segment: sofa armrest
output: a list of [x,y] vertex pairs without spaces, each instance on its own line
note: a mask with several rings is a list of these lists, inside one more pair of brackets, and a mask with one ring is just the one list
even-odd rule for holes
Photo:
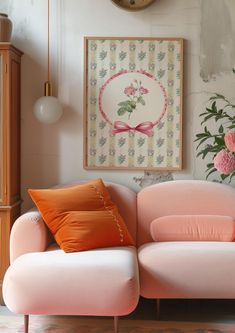
[[35,252],[40,252],[45,251],[52,239],[52,237],[47,227],[42,218],[41,214],[36,210],[32,210],[22,215],[17,219],[13,225],[11,232],[10,239],[10,261],[11,263],[18,257],[26,253]]

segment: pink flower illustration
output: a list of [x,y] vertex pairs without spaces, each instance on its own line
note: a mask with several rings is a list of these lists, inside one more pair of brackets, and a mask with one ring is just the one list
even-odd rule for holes
[[146,94],[150,91],[148,89],[143,87],[142,85],[139,89],[140,94]]
[[221,173],[227,175],[234,171],[235,169],[235,156],[234,156],[229,152],[228,152],[224,149],[218,152],[218,153],[214,158],[214,167]]
[[234,131],[230,131],[225,134],[224,139],[226,146],[230,152],[235,152],[235,133]]
[[127,87],[124,89],[124,93],[128,96],[135,95],[135,94],[137,90],[136,87],[135,89],[132,83],[131,85]]
[[124,94],[127,95],[128,99],[120,102],[118,104],[119,107],[117,111],[118,116],[122,116],[126,114],[128,114],[128,119],[130,119],[131,115],[134,111],[135,110],[137,110],[137,105],[140,104],[143,106],[147,105],[146,104],[143,95],[149,93],[148,89],[143,87],[141,81],[137,81],[135,78],[132,83],[124,89]]

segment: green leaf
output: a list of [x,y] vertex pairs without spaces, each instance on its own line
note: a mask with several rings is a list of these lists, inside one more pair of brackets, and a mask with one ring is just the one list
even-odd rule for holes
[[198,157],[203,154],[203,151],[199,151],[201,152],[197,153],[196,157]]
[[124,107],[120,107],[122,108],[119,108],[117,112],[119,116],[120,116],[124,115],[127,111],[128,110]]
[[221,146],[217,144],[217,145],[210,146],[208,147],[210,150],[210,152],[215,152],[216,153],[220,151],[221,150]]
[[210,163],[212,164],[206,169],[206,172],[210,171],[213,167],[214,169],[214,163]]
[[128,107],[129,111],[127,112],[132,112],[132,110],[136,108],[136,103],[135,101],[125,100],[127,101],[123,101],[117,104],[120,105],[118,106],[125,107],[127,109]]
[[208,179],[209,175],[210,175],[218,170],[215,168],[214,168],[207,174],[206,179]]
[[202,155],[202,159],[204,159],[206,155],[210,152],[210,148],[208,147],[205,148],[199,152],[196,156],[199,157],[201,155]]
[[214,110],[212,109],[206,108],[208,114],[209,113],[214,113]]
[[[118,115],[122,115],[126,112],[133,112],[133,108],[134,109],[136,105],[135,102],[129,101],[125,101],[121,102],[117,105],[121,106],[118,111]],[[131,104],[134,103],[134,105]]]
[[205,113],[202,113],[198,116],[200,117],[208,114],[208,112],[203,112]]
[[235,175],[235,171],[234,170],[230,176],[229,181],[230,183],[232,179]]
[[136,102],[134,101],[129,101],[129,104],[133,110],[134,109],[136,108]]
[[225,145],[223,137],[218,137],[218,136],[214,138],[214,142],[221,148],[223,148]]
[[222,174],[220,175],[222,180],[224,180],[229,177],[229,174]]
[[208,115],[207,115],[201,123],[201,125],[207,121],[209,119],[215,116],[213,115],[215,114],[210,114]]
[[219,133],[224,133],[224,130],[223,125],[220,125],[219,130],[218,128]]
[[224,99],[226,98],[222,95],[217,93],[215,93],[215,96],[210,97],[209,101],[215,100],[218,99]]
[[130,101],[128,100],[126,101],[125,101],[118,103],[119,106],[124,107],[129,106],[130,105]]
[[204,128],[204,132],[211,136],[211,133],[209,131],[206,126]]
[[126,105],[126,101],[118,103],[118,106],[121,106]]
[[213,112],[217,112],[217,109],[216,102],[215,100],[212,104],[211,109],[212,107]]
[[200,133],[196,134],[197,139],[195,141],[199,140],[199,139],[204,137],[208,137],[209,136],[205,133]]
[[217,115],[215,118],[215,120],[216,122],[221,119],[221,116]]
[[[196,139],[193,141],[196,142],[202,139],[202,137],[200,137]],[[205,136],[204,135],[204,137],[205,137]],[[207,136],[206,135],[206,137],[207,137]]]
[[210,138],[206,137],[202,139],[201,140],[197,146],[196,149],[198,149],[200,145],[204,142]]
[[213,167],[214,165],[214,163],[208,163],[207,166],[209,168]]
[[207,144],[205,148],[200,151],[196,156],[199,157],[201,155],[202,155],[202,159],[204,159],[208,153],[217,153],[221,150],[221,146],[217,144],[218,145],[215,145]]

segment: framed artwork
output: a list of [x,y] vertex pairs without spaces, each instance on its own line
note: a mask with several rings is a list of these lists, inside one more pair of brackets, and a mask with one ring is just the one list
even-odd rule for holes
[[85,67],[84,98],[84,167],[88,169],[128,169],[161,170],[182,170],[182,111],[183,77],[183,38],[143,38],[99,37],[85,37]]

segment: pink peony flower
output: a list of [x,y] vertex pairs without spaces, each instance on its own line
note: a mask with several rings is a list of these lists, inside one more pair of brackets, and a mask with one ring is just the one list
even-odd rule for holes
[[227,175],[234,171],[235,169],[235,156],[234,156],[229,152],[228,152],[224,149],[223,149],[215,156],[213,161],[214,163],[215,168],[221,173]]
[[142,94],[146,94],[150,91],[148,89],[143,87],[142,85],[139,89],[139,92]]
[[234,131],[230,131],[225,134],[224,139],[226,146],[227,147],[229,151],[234,152],[235,152],[235,133]]
[[133,95],[135,95],[137,89],[133,87],[135,86],[131,85],[129,86],[124,89],[124,93],[128,96]]

